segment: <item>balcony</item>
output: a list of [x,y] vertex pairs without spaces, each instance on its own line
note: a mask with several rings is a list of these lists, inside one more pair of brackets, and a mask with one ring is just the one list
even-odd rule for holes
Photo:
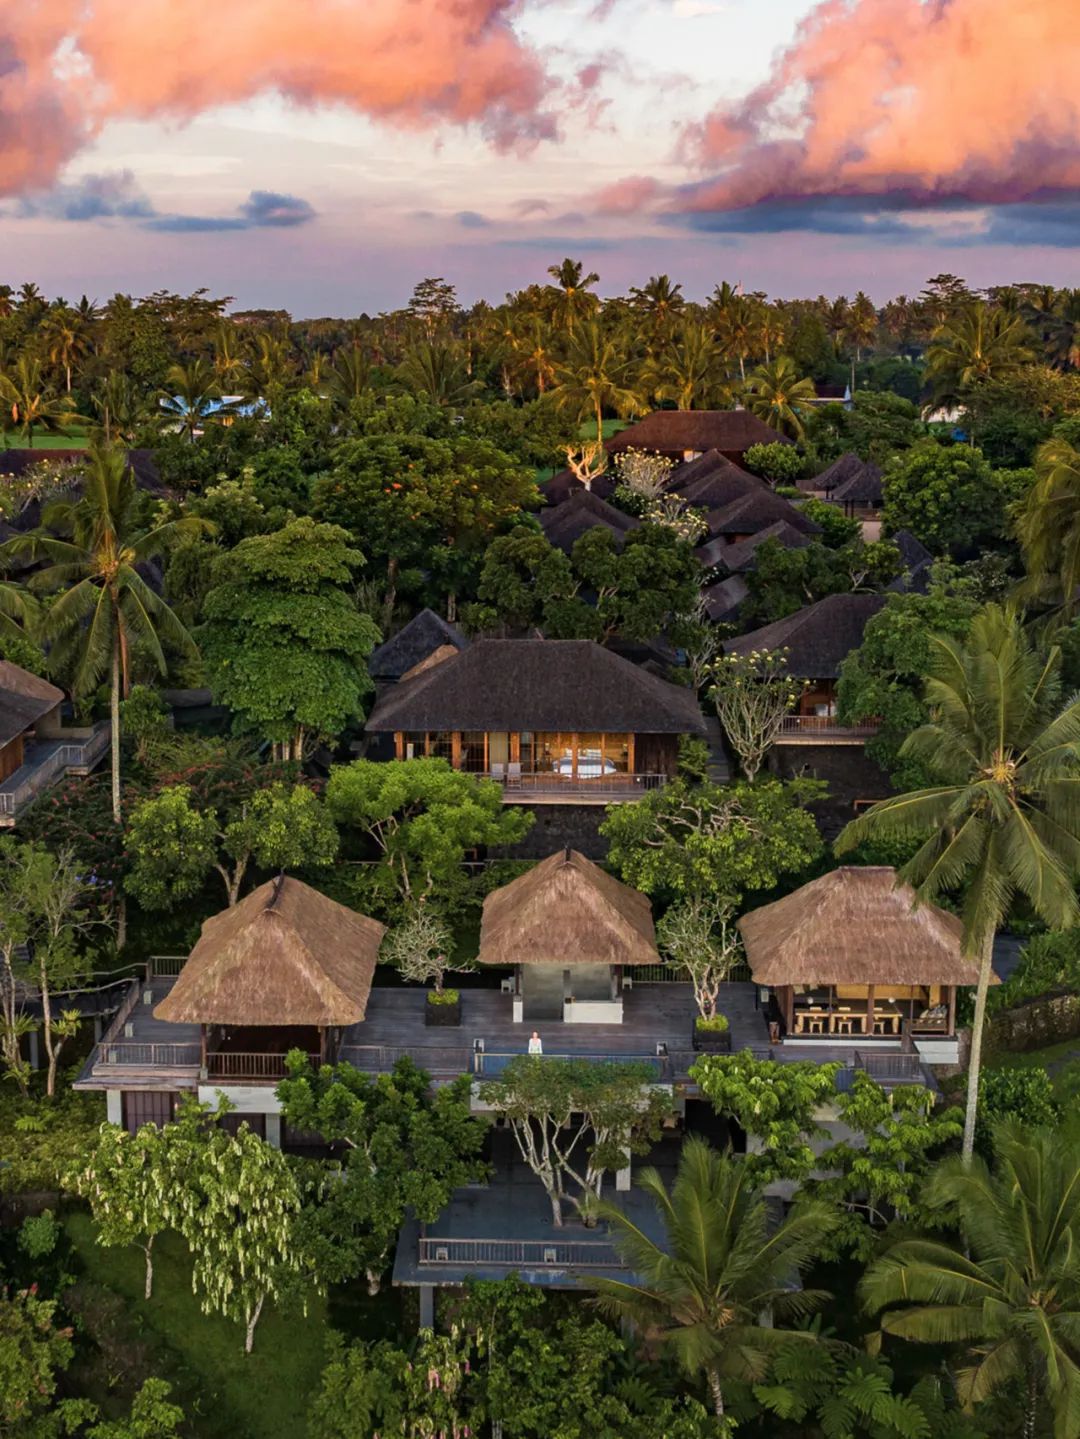
[[854,725],[842,725],[835,716],[803,715],[789,715],[783,719],[778,744],[862,744],[866,739],[874,736],[880,728],[880,721],[875,719],[866,720]]
[[418,1263],[421,1268],[435,1265],[471,1268],[489,1267],[532,1270],[540,1268],[550,1270],[581,1269],[600,1270],[625,1268],[613,1243],[606,1240],[566,1240],[558,1239],[522,1240],[503,1238],[471,1238],[437,1237],[421,1234],[418,1239]]
[[63,730],[51,738],[27,741],[23,764],[0,785],[0,828],[10,828],[34,801],[67,774],[84,775],[89,773],[108,751],[110,740],[110,724],[103,721],[91,728]]
[[613,772],[604,774],[562,773],[556,771],[509,773],[513,766],[509,766],[506,776],[492,774],[502,783],[504,804],[560,804],[564,803],[605,805],[640,800],[647,792],[660,788],[667,782],[668,776],[657,773],[637,773]]

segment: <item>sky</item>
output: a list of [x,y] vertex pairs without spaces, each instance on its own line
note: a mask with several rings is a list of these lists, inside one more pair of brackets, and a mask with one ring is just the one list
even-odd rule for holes
[[403,305],[419,277],[446,277],[466,304],[546,279],[546,267],[570,255],[601,274],[600,293],[618,294],[660,272],[674,276],[691,298],[705,298],[723,278],[780,297],[866,291],[879,303],[947,270],[977,286],[1022,281],[1080,285],[1080,0],[303,0],[32,0],[0,11],[0,279],[72,298],[204,287],[245,307],[287,308],[297,317],[375,313]]

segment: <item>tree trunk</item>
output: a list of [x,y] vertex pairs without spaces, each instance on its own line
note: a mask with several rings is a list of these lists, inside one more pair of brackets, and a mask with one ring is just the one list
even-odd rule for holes
[[707,1368],[706,1373],[709,1389],[712,1396],[714,1413],[718,1419],[724,1419],[724,1399],[719,1374],[714,1368]]
[[265,1295],[260,1297],[253,1311],[249,1311],[245,1341],[245,1353],[250,1354],[253,1348],[254,1332],[263,1306]]
[[112,799],[113,817],[114,823],[118,826],[122,824],[120,779],[121,773],[120,729],[120,648],[119,633],[117,633],[113,647],[110,701],[111,737]]
[[47,1097],[52,1098],[55,1093],[55,1080],[57,1065],[57,1053],[53,1043],[51,1000],[49,989],[49,981],[44,960],[39,962],[39,987],[42,1005],[43,1042],[47,1060],[47,1080],[46,1091]]
[[369,1296],[375,1296],[379,1294],[381,1287],[381,1273],[377,1270],[366,1268],[365,1273],[367,1284],[367,1292]]
[[1039,1378],[1033,1366],[1029,1373],[1027,1383],[1027,1395],[1022,1429],[1023,1439],[1034,1439],[1038,1414],[1039,1388]]
[[116,917],[117,921],[116,936],[116,947],[118,951],[123,950],[126,944],[127,926],[127,908],[126,899],[122,894],[117,896],[116,907]]
[[144,1299],[148,1301],[152,1297],[153,1275],[152,1251],[154,1239],[152,1235],[150,1240],[144,1247],[144,1251],[146,1259],[146,1271],[145,1276]]
[[973,1153],[977,1114],[982,1045],[987,996],[992,969],[994,934],[991,930],[985,941],[981,958],[971,1035],[965,1120],[962,1147],[962,1156],[965,1164],[970,1163]]
[[563,1217],[560,1197],[556,1191],[549,1191],[549,1198],[552,1209],[552,1221],[554,1226],[558,1228],[563,1228]]

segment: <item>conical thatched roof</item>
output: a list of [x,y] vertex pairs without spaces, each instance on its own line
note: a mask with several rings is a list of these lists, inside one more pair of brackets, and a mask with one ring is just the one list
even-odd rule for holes
[[169,1022],[253,1026],[347,1026],[363,1019],[385,926],[335,902],[295,878],[284,876],[263,884],[235,906],[204,922],[201,936],[170,993],[154,1008],[155,1017]]
[[909,885],[899,883],[892,867],[840,867],[783,898],[746,914],[738,922],[754,982],[769,985],[815,984],[974,985],[978,978],[978,963],[962,953],[963,931],[960,919],[927,902],[915,907],[915,893]]
[[484,902],[478,963],[494,965],[543,964],[566,967],[582,964],[634,965],[659,963],[650,902],[644,895],[617,880],[577,851],[567,849],[551,856],[509,884],[489,894]]

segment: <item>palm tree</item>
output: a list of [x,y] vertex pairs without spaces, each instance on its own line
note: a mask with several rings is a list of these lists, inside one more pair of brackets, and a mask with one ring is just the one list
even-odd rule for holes
[[72,388],[72,371],[75,364],[86,352],[88,338],[78,312],[66,306],[56,306],[49,311],[42,325],[42,335],[48,359],[64,372],[66,392],[70,395]]
[[1080,1132],[1025,1131],[1012,1122],[995,1130],[993,1168],[978,1158],[969,1166],[948,1159],[933,1173],[923,1197],[927,1207],[957,1218],[961,1243],[954,1245],[935,1238],[901,1239],[872,1265],[861,1282],[860,1294],[867,1311],[882,1314],[881,1329],[902,1339],[935,1345],[966,1344],[967,1360],[957,1372],[958,1395],[965,1409],[1021,1385],[1025,1397],[1023,1435],[1033,1439],[1043,1401],[1050,1403],[1056,1439],[1074,1439],[1080,1432]]
[[424,340],[410,347],[397,371],[398,377],[405,386],[415,394],[441,406],[461,404],[474,396],[480,387],[479,382],[470,379],[459,347],[456,343],[439,340]]
[[673,322],[681,313],[685,305],[681,284],[673,284],[667,274],[651,277],[643,287],[632,287],[630,291],[631,307],[645,318],[652,341],[662,340],[670,333]]
[[550,289],[552,319],[571,335],[579,322],[592,315],[599,306],[598,297],[590,292],[591,286],[597,283],[600,277],[597,272],[584,273],[584,264],[567,258],[559,265],[548,267],[548,273],[556,283]]
[[0,399],[10,406],[12,427],[21,432],[31,449],[35,432],[67,434],[66,425],[77,418],[69,396],[58,396],[44,381],[40,359],[22,354],[11,372],[0,376]]
[[1050,357],[1053,363],[1063,368],[1080,368],[1080,288],[1060,291],[1054,313],[1049,348]]
[[936,330],[927,351],[927,374],[936,403],[961,401],[983,382],[1009,378],[1034,357],[1029,333],[1021,317],[978,301],[961,307]]
[[642,377],[659,400],[673,400],[679,410],[684,411],[731,402],[731,387],[724,376],[719,360],[714,331],[708,323],[692,319],[683,319],[671,343],[646,365]]
[[800,378],[793,361],[787,356],[781,355],[771,362],[758,366],[747,379],[745,402],[749,410],[778,432],[801,438],[805,432],[800,410],[816,398],[816,390],[812,381],[807,378]]
[[141,426],[150,419],[148,403],[127,374],[120,370],[110,370],[99,388],[91,397],[92,406],[100,418],[105,444],[112,444],[119,441],[132,445]]
[[1035,459],[1036,480],[1024,500],[1016,516],[1015,529],[1022,548],[1027,576],[1020,586],[1022,592],[1040,597],[1060,606],[1067,617],[1073,611],[1080,582],[1080,451],[1063,438],[1054,437],[1040,446]]
[[185,435],[192,444],[211,417],[221,415],[230,408],[222,402],[222,391],[211,366],[205,359],[199,358],[186,365],[176,364],[169,369],[160,403],[165,428],[175,430]]
[[246,369],[242,334],[236,324],[223,319],[213,334],[213,347],[214,351],[213,368],[223,392],[235,392],[242,387]]
[[371,385],[371,365],[359,343],[353,343],[339,350],[332,364],[326,372],[325,383],[332,398],[344,406],[361,397]]
[[725,1414],[725,1381],[761,1382],[775,1350],[798,1336],[767,1324],[807,1316],[827,1295],[795,1287],[791,1283],[819,1253],[837,1218],[830,1208],[813,1202],[799,1205],[777,1226],[770,1221],[763,1193],[755,1187],[746,1165],[732,1155],[715,1151],[699,1138],[689,1137],[681,1149],[677,1174],[670,1193],[655,1168],[643,1168],[636,1183],[653,1199],[666,1236],[661,1245],[648,1236],[618,1207],[602,1202],[597,1212],[609,1225],[624,1262],[640,1283],[597,1278],[593,1283],[599,1307],[612,1317],[631,1320],[655,1342],[668,1349],[689,1377],[705,1376],[717,1418]]
[[899,753],[922,762],[939,784],[884,800],[847,825],[834,846],[839,854],[872,837],[911,837],[923,840],[915,854],[898,873],[913,885],[921,902],[963,890],[964,951],[980,961],[971,1039],[963,1154],[969,1160],[973,1151],[984,1019],[995,935],[1008,916],[1015,894],[1024,894],[1037,915],[1053,928],[1071,927],[1080,917],[1074,882],[1080,870],[1080,697],[1062,702],[1060,649],[1038,654],[1014,609],[990,604],[975,616],[967,640],[933,635],[926,691],[932,718],[908,736]]
[[549,328],[541,318],[533,316],[524,331],[516,336],[514,343],[520,369],[529,377],[538,395],[543,395],[554,379],[555,361]]
[[603,410],[610,407],[623,416],[644,413],[645,407],[631,377],[632,363],[604,333],[597,321],[589,321],[573,332],[565,359],[554,367],[558,407],[571,410],[581,419],[590,413],[595,417],[598,444],[603,442]]
[[168,670],[162,641],[189,656],[195,653],[194,641],[168,605],[147,584],[136,567],[160,556],[177,538],[213,528],[203,519],[189,517],[143,530],[137,522],[137,485],[122,450],[100,447],[89,450],[81,499],[50,505],[45,518],[50,529],[70,537],[62,539],[46,533],[18,536],[0,548],[0,555],[26,555],[51,562],[30,581],[36,591],[60,594],[40,619],[39,634],[50,646],[53,663],[74,662],[73,694],[90,695],[108,674],[110,684],[112,732],[112,796],[114,821],[120,824],[120,699],[129,693],[132,650],[137,644],[149,655],[162,675]]
[[39,620],[39,607],[33,595],[16,583],[8,581],[0,581],[0,637],[21,640],[27,640],[36,627]]
[[746,381],[746,360],[754,351],[757,327],[757,316],[753,302],[741,296],[735,296],[726,301],[723,306],[716,305],[716,326],[718,342],[724,354],[738,359],[740,379]]

